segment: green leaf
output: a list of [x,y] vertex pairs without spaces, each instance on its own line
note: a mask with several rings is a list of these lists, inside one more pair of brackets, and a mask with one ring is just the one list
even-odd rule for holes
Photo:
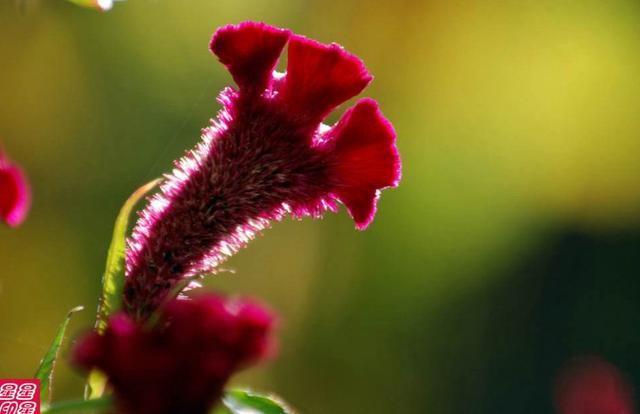
[[223,398],[223,405],[233,414],[294,414],[294,412],[283,402],[278,398],[272,395],[267,396],[259,394],[246,390],[227,390]]
[[84,413],[103,412],[112,407],[112,400],[107,397],[90,400],[74,400],[58,402],[48,405],[42,407],[42,414],[66,413],[80,410]]
[[92,369],[87,378],[87,382],[85,386],[85,392],[84,392],[86,400],[91,400],[99,398],[103,395],[106,388],[107,382],[107,378],[105,374],[101,371],[97,369]]
[[83,309],[82,305],[70,310],[62,324],[60,326],[48,350],[42,359],[38,368],[35,374],[35,378],[39,379],[41,383],[41,400],[44,404],[50,401],[51,385],[55,365],[65,334],[69,322],[73,313],[77,312]]
[[[108,319],[111,314],[121,307],[123,289],[125,277],[124,273],[126,237],[131,212],[139,201],[161,181],[156,179],[138,188],[126,201],[122,207],[116,219],[111,242],[109,247],[105,269],[102,281],[102,292],[99,303],[95,327],[96,331],[101,334],[106,328]],[[85,397],[89,399],[98,398],[103,395],[106,385],[106,377],[98,371],[90,371],[85,390]]]
[[122,293],[124,282],[124,266],[126,242],[126,233],[128,228],[129,218],[133,209],[140,199],[157,185],[160,180],[156,179],[138,188],[126,201],[122,207],[117,217],[114,228],[111,243],[108,251],[105,271],[102,280],[102,293],[99,304],[97,317],[95,326],[98,333],[103,333],[106,328],[109,316],[116,310],[120,308],[122,300]]

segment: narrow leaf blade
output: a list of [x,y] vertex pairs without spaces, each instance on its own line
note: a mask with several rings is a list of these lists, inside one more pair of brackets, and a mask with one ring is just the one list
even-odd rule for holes
[[50,402],[51,384],[56,361],[58,357],[60,349],[64,339],[66,330],[72,315],[76,312],[83,310],[83,306],[78,306],[78,307],[71,309],[60,326],[48,350],[42,359],[38,368],[35,374],[35,378],[39,379],[41,383],[41,401],[44,403]]
[[[95,326],[96,331],[101,334],[105,331],[110,315],[120,308],[125,277],[124,273],[126,242],[126,235],[130,216],[137,203],[162,180],[156,179],[138,188],[125,202],[121,208],[115,222],[112,238],[107,255],[105,270],[102,280],[102,292],[99,302]],[[106,386],[106,377],[98,371],[94,370],[89,374],[85,391],[85,398],[94,399],[102,396]]]
[[129,218],[133,209],[138,202],[143,197],[157,185],[160,180],[156,179],[138,188],[126,201],[122,207],[117,217],[115,224],[112,238],[108,252],[105,270],[102,280],[102,293],[99,304],[96,322],[96,329],[99,333],[103,333],[106,328],[108,318],[114,311],[120,307],[122,299],[122,291],[124,283],[124,265],[126,242],[126,233],[128,228]]
[[283,401],[276,397],[271,395],[263,395],[246,390],[227,390],[223,398],[223,405],[233,414],[295,414]]

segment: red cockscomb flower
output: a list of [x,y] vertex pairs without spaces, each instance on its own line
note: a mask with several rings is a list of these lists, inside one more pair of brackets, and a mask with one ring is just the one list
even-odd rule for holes
[[633,401],[632,389],[617,368],[611,364],[598,358],[583,358],[572,361],[563,371],[556,384],[555,397],[556,410],[560,414],[631,414],[635,413]]
[[218,296],[209,294],[190,300],[175,300],[161,308],[158,320],[150,327],[133,320],[122,312],[111,318],[103,336],[93,332],[80,339],[72,353],[73,362],[78,366],[88,370],[97,368],[106,373],[115,395],[117,405],[124,414],[206,414],[213,404],[221,397],[225,383],[234,372],[265,357],[272,348],[270,335],[273,325],[273,317],[261,307],[251,301],[241,300],[227,300]]
[[[345,51],[337,44],[325,45],[281,29],[258,23],[246,22],[239,25],[222,27],[213,36],[210,47],[230,72],[239,89],[226,88],[218,97],[223,108],[210,128],[203,129],[203,141],[176,164],[175,169],[142,213],[129,242],[126,264],[125,308],[130,314],[146,318],[182,278],[209,271],[245,244],[273,220],[278,220],[288,213],[296,217],[310,216],[319,217],[327,210],[337,211],[337,201],[345,205],[359,229],[365,229],[373,219],[380,190],[398,185],[400,177],[400,161],[393,128],[380,112],[375,100],[364,98],[345,113],[336,125],[329,127],[320,123],[335,107],[362,91],[372,79],[361,60]],[[287,41],[289,44],[286,74],[275,73],[274,68]]]
[[17,166],[12,164],[0,148],[0,219],[5,222],[8,226],[14,227],[20,225],[24,220],[30,207],[30,190],[23,171]]

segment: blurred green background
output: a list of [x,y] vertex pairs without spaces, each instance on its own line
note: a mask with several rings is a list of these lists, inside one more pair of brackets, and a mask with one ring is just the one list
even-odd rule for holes
[[[29,377],[67,310],[82,303],[87,309],[72,322],[72,338],[91,324],[114,217],[125,198],[139,185],[169,170],[172,161],[198,141],[199,131],[217,111],[216,93],[232,80],[206,48],[216,26],[253,19],[285,27],[324,42],[336,41],[363,58],[376,79],[364,95],[376,98],[396,129],[404,166],[401,187],[383,193],[375,221],[367,231],[358,233],[344,210],[321,221],[279,222],[223,266],[236,271],[207,280],[209,288],[254,295],[271,304],[281,317],[279,358],[236,377],[236,382],[281,394],[303,413],[552,413],[551,388],[562,363],[573,355],[597,354],[616,364],[635,383],[640,384],[640,60],[640,3],[633,1],[397,1],[393,2],[288,0],[133,0],[117,3],[111,12],[102,13],[59,0],[0,1],[0,140],[10,156],[25,167],[33,187],[34,205],[26,224],[15,230],[0,227],[0,377]],[[64,364],[59,364],[54,398],[80,396],[83,379]],[[328,119],[334,123],[344,107]]]

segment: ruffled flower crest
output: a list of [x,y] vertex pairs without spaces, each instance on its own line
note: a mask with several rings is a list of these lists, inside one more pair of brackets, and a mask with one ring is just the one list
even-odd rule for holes
[[[337,106],[361,92],[372,79],[361,60],[335,44],[325,45],[281,29],[259,23],[246,22],[236,26],[226,26],[216,31],[209,48],[228,69],[239,89],[226,88],[217,99],[224,106],[211,126],[203,130],[202,142],[176,163],[176,167],[142,213],[129,242],[126,271],[125,305],[128,312],[144,318],[154,311],[180,280],[209,271],[243,246],[270,223],[287,215],[321,217],[326,210],[337,211],[338,202],[344,204],[360,230],[365,229],[373,219],[380,190],[398,185],[400,177],[400,159],[395,144],[395,132],[372,99],[362,99],[346,112],[335,126],[329,127],[320,122]],[[274,69],[281,53],[288,42],[288,58],[286,74],[278,74]]]

